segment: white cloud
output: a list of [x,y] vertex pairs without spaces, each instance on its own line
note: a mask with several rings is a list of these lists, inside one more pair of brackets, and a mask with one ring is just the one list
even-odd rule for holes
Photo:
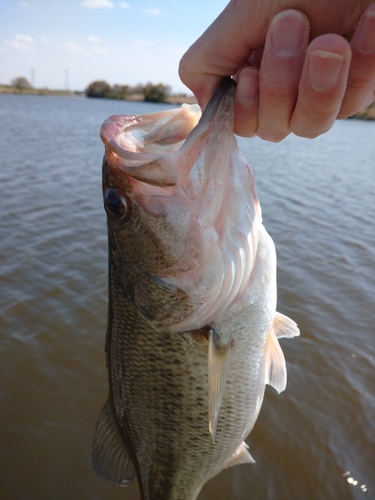
[[30,46],[23,44],[18,41],[14,39],[10,40],[6,40],[4,41],[4,45],[9,48],[11,48],[20,51],[28,51],[30,50]]
[[77,45],[72,42],[65,42],[63,46],[63,48],[69,51],[70,52],[79,52],[80,50],[80,49]]
[[101,40],[96,36],[88,36],[88,41],[89,41],[93,43],[97,43]]
[[45,37],[44,37],[40,39],[41,43],[46,44],[50,43],[49,42],[49,40]]
[[30,43],[34,43],[34,41],[32,37],[28,35],[24,35],[17,34],[15,35],[15,39],[16,39],[23,42]]
[[129,9],[131,8],[130,4],[129,4],[125,2],[120,2],[119,4],[121,8],[125,9]]
[[98,54],[108,54],[109,52],[109,50],[104,48],[95,48],[94,51]]
[[19,5],[21,8],[26,8],[30,6],[31,5],[27,2],[20,2]]
[[109,8],[113,8],[114,6],[113,2],[112,2],[108,0],[84,0],[81,4],[82,7],[96,9]]
[[151,42],[139,40],[133,43],[133,48],[138,51],[141,51],[145,49],[148,49],[154,46],[155,45]]
[[13,39],[9,40],[5,40],[4,43],[7,47],[12,48],[19,51],[23,51],[23,52],[31,50],[31,45],[34,44],[34,40],[31,36],[27,35],[16,34]]
[[143,12],[146,14],[152,15],[156,16],[161,14],[161,11],[157,8],[152,8],[150,9],[143,9]]

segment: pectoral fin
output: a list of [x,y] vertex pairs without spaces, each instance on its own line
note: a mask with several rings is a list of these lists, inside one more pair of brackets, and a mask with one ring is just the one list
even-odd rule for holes
[[111,410],[107,402],[101,411],[98,419],[93,446],[92,458],[94,471],[100,477],[106,480],[121,486],[128,486],[135,476],[135,468],[125,449],[120,435],[113,418]]
[[211,328],[209,332],[208,381],[209,394],[208,395],[209,429],[214,443],[216,433],[218,416],[224,392],[229,370],[231,349],[231,342],[223,344],[220,340],[214,329]]
[[248,463],[255,463],[255,461],[251,455],[248,450],[248,445],[243,441],[238,447],[227,463],[224,468],[228,468],[237,465]]
[[173,316],[174,312],[178,318],[178,313],[182,314],[179,308],[180,304],[182,310],[186,315],[189,310],[190,305],[186,293],[174,286],[169,284],[162,279],[145,272],[134,272],[134,282],[132,292],[132,298],[135,305],[140,312],[151,322],[155,325],[164,324],[169,324],[169,317],[173,317],[171,321],[175,320]]

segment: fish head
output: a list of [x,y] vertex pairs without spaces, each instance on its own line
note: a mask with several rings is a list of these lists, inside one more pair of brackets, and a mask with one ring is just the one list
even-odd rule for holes
[[201,116],[199,106],[184,105],[180,108],[144,115],[118,115],[110,117],[102,126],[101,137],[106,147],[103,165],[103,195],[108,224],[110,259],[113,265],[113,278],[119,282],[126,295],[154,327],[177,332],[198,329],[207,324],[220,310],[224,312],[243,294],[250,276],[256,243],[252,230],[255,220],[260,218],[260,209],[255,192],[254,179],[250,168],[240,154],[233,133],[235,83],[227,78],[222,83]]

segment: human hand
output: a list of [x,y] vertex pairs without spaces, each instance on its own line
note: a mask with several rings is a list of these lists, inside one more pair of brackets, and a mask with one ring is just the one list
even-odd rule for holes
[[375,97],[375,5],[370,0],[346,0],[346,2],[329,0],[317,0],[313,3],[305,0],[294,1],[293,6],[298,5],[305,13],[295,10],[280,10],[292,4],[289,0],[241,0],[231,3],[185,54],[180,63],[180,78],[195,94],[202,108],[206,105],[220,80],[225,76],[232,75],[237,82],[235,101],[235,133],[248,137],[255,135],[273,141],[280,141],[291,132],[303,137],[315,137],[329,130],[336,119],[349,116],[372,102]]

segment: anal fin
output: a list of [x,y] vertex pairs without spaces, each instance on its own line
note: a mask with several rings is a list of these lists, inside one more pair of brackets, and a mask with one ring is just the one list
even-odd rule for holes
[[126,451],[112,414],[108,401],[101,410],[97,423],[92,452],[93,467],[96,474],[100,477],[106,480],[121,486],[128,486],[135,476],[135,468]]
[[220,340],[214,329],[210,328],[209,334],[208,377],[208,387],[209,391],[208,398],[209,428],[213,442],[215,442],[218,416],[224,392],[229,370],[230,362],[231,340],[224,344],[220,342]]
[[265,383],[270,385],[275,388],[278,393],[284,391],[286,387],[287,377],[287,373],[285,359],[281,348],[277,339],[284,338],[291,338],[299,335],[300,333],[296,323],[288,317],[280,313],[276,312],[274,318],[274,322],[269,332],[266,344],[265,352],[266,368]]
[[265,379],[265,383],[270,385],[275,388],[278,393],[284,391],[286,387],[287,376],[285,359],[274,330],[272,326],[267,338],[265,350],[265,360],[266,366]]
[[274,317],[273,328],[277,338],[290,338],[301,335],[296,323],[293,320],[286,316],[278,312],[276,312]]
[[226,464],[224,468],[228,468],[237,465],[249,463],[255,463],[255,461],[251,455],[248,450],[248,445],[243,441],[238,447],[234,453],[230,458]]

